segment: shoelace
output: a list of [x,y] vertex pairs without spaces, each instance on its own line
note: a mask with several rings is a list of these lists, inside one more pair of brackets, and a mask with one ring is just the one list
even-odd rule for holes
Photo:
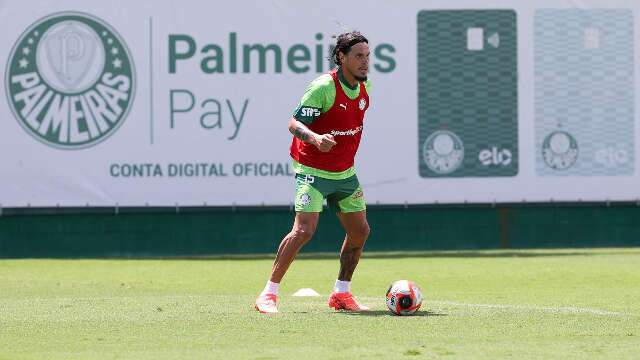
[[265,303],[271,303],[275,305],[277,298],[277,296],[273,294],[266,294],[264,295],[265,301]]
[[363,306],[355,299],[355,297],[351,294],[348,296],[346,296],[342,298],[338,298],[343,304],[347,305],[354,305],[360,308]]

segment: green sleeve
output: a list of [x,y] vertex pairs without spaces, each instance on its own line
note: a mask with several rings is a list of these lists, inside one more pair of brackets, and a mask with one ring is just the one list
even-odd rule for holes
[[335,99],[335,88],[332,77],[328,74],[324,74],[317,78],[308,85],[302,98],[293,113],[293,117],[305,124],[308,125],[314,121],[323,113],[330,109]]

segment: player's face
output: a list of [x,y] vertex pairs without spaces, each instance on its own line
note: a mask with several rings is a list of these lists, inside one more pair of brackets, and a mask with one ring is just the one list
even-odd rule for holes
[[353,45],[349,53],[343,56],[342,61],[343,69],[354,77],[357,81],[365,81],[367,78],[369,67],[369,45],[364,42]]

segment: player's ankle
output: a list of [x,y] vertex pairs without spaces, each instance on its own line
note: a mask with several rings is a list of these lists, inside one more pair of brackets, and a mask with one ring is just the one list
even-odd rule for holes
[[350,291],[350,285],[351,281],[347,281],[337,280],[336,281],[333,292],[336,293],[349,293]]
[[278,296],[279,286],[281,284],[270,281],[268,281],[265,286],[263,290],[260,294],[260,296],[263,296],[267,294],[272,294]]

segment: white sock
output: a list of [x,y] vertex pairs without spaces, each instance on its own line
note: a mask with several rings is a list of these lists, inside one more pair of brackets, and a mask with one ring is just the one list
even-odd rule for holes
[[346,281],[336,280],[335,286],[334,288],[334,292],[339,293],[346,293],[350,292],[350,281]]
[[279,285],[281,284],[268,281],[264,289],[260,295],[271,294],[278,295]]

